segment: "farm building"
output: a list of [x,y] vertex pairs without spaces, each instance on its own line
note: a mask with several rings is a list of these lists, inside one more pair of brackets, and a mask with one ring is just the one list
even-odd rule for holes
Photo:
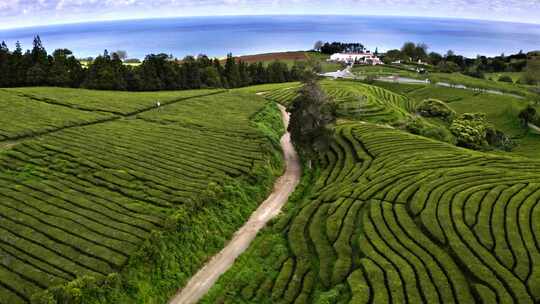
[[328,61],[331,61],[360,64],[372,65],[376,65],[383,64],[381,60],[375,55],[368,51],[367,52],[353,53],[336,53],[332,55]]

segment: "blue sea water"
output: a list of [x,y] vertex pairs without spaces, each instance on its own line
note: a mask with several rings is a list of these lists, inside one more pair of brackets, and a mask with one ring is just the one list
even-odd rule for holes
[[4,30],[0,30],[0,40],[5,40],[12,49],[17,39],[23,43],[23,48],[30,48],[33,36],[39,33],[46,49],[68,48],[74,51],[77,57],[95,56],[105,50],[127,50],[129,57],[143,58],[148,53],[162,53],[172,54],[179,58],[189,54],[195,55],[203,53],[212,56],[221,57],[230,52],[236,55],[244,55],[278,51],[311,49],[316,40],[360,42],[373,50],[377,48],[381,51],[400,47],[405,41],[422,42],[427,43],[431,50],[443,53],[450,49],[457,53],[472,57],[478,54],[489,55],[509,54],[521,50],[528,51],[540,49],[540,25],[486,21],[405,17],[345,16],[231,16],[226,17],[200,17],[114,21],[49,26]]

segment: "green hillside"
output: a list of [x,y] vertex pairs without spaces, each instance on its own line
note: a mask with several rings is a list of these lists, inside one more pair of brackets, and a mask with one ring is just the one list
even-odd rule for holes
[[216,285],[201,303],[473,303],[537,303],[540,299],[540,243],[540,214],[537,207],[540,197],[540,162],[525,158],[502,157],[459,148],[390,128],[366,123],[350,122],[340,124],[330,151],[321,156],[316,171],[308,172],[284,214],[261,234],[250,249]]
[[[403,96],[381,88],[351,81],[322,81],[321,86],[334,101],[336,103],[338,115],[343,118],[350,118],[385,123],[393,123],[408,118],[414,109],[414,105],[409,100]],[[299,83],[288,87],[267,91],[263,96],[271,100],[287,105],[295,98]]]
[[[330,150],[318,157],[280,216],[264,230],[201,302],[206,303],[540,303],[540,160],[520,156],[539,157],[540,138],[520,126],[517,114],[532,100],[435,86],[324,80],[320,84],[336,105],[338,122]],[[288,106],[296,96],[300,83],[283,83],[228,90],[201,90],[133,93],[50,88],[17,88],[0,90],[0,276],[0,303],[163,303],[220,249],[267,195],[276,176],[282,172],[279,139],[284,130],[275,101]],[[488,122],[518,142],[511,152],[493,149],[486,153],[457,147],[447,119],[421,115],[426,99],[455,115],[484,112]]]
[[[540,137],[529,133],[519,120],[519,113],[529,104],[534,104],[534,100],[505,95],[431,85],[405,84],[380,82],[370,85],[355,81],[339,80],[323,80],[320,85],[336,104],[338,117],[343,119],[360,120],[374,123],[390,125],[416,134],[451,143],[456,141],[450,130],[452,122],[430,117],[422,117],[419,113],[419,107],[424,100],[433,99],[443,101],[457,116],[468,113],[482,113],[486,115],[487,123],[497,130],[501,131],[513,141],[513,147],[511,152],[499,152],[508,155],[516,155],[536,158],[540,157],[536,150],[540,148]],[[260,88],[259,93],[271,100],[287,105],[295,98],[299,84],[291,83],[290,85],[282,84],[278,86],[267,85]],[[497,148],[488,148],[497,152]],[[540,106],[535,107],[540,111]],[[258,91],[251,89],[253,93]]]
[[518,98],[514,96],[493,94],[453,88],[441,87],[433,85],[413,85],[376,82],[376,86],[387,89],[407,97],[414,103],[417,104],[423,100],[431,98],[437,99],[446,102],[448,106],[459,114],[468,113],[485,113],[489,122],[509,136],[515,141],[516,145],[512,150],[512,154],[535,158],[540,157],[538,151],[540,148],[540,136],[529,133],[527,129],[522,126],[518,118],[520,111],[526,108],[528,104],[532,104],[540,112],[540,105],[535,103],[534,97]]
[[[218,91],[192,91],[153,93],[102,92],[71,89],[41,88],[10,89],[0,92],[2,106],[10,111],[1,111],[0,171],[0,303],[52,303],[53,298],[62,303],[164,303],[200,266],[205,260],[216,252],[265,197],[275,177],[281,173],[281,159],[278,141],[283,131],[281,117],[275,104],[251,95]],[[155,107],[156,100],[162,100],[162,107]]]

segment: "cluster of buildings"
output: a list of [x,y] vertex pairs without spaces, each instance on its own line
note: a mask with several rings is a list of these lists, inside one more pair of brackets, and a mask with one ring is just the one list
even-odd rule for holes
[[362,51],[364,52],[352,53],[336,53],[332,55],[329,60],[330,61],[347,63],[348,64],[374,65],[379,65],[384,63],[377,56],[369,51]]

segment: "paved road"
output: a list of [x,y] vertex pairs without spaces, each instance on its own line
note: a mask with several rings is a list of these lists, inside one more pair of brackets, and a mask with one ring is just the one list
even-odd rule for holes
[[[176,295],[169,303],[172,304],[193,304],[198,302],[202,298],[218,279],[225,272],[232,266],[236,258],[239,256],[247,249],[259,230],[265,226],[267,222],[278,214],[299,182],[301,174],[301,169],[298,156],[291,142],[289,133],[286,133],[281,139],[281,146],[283,150],[286,164],[286,171],[275,183],[273,191],[268,197],[251,216],[246,224],[239,230],[235,234],[230,242],[202,268],[193,276],[184,288],[180,290]],[[289,114],[285,111],[284,107],[280,106],[284,123],[287,127],[289,120]]]

